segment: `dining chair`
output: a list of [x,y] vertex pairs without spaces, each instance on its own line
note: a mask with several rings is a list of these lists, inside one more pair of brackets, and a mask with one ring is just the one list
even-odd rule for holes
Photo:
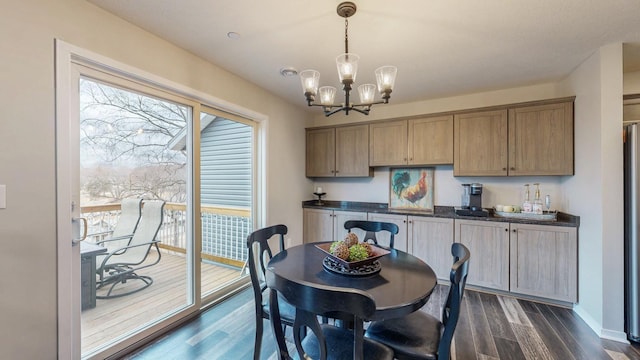
[[470,253],[467,247],[459,243],[453,243],[451,250],[454,260],[450,275],[450,288],[443,311],[441,320],[436,318],[422,311],[416,311],[404,317],[372,322],[366,331],[365,336],[380,342],[392,348],[398,360],[414,359],[419,360],[430,359],[450,359],[450,347],[459,316],[467,276]]
[[[279,359],[291,359],[284,339],[279,308],[280,302],[275,301],[279,295],[295,307],[295,318],[293,326],[293,334],[297,355],[296,359],[335,360],[353,359],[358,360],[392,360],[394,356],[393,351],[388,347],[374,340],[364,337],[363,321],[369,318],[375,313],[376,307],[375,301],[367,294],[361,290],[338,288],[328,286],[324,288],[307,287],[301,292],[299,287],[291,287],[285,282],[279,281],[268,273],[267,278],[268,287],[273,290],[270,294],[271,301],[272,327],[277,342]],[[319,322],[319,318],[328,313],[339,313],[353,325],[352,329]]]
[[[281,252],[285,249],[283,236],[287,234],[288,230],[287,225],[279,224],[257,230],[251,233],[247,239],[247,244],[249,252],[248,259],[248,264],[254,296],[255,306],[256,330],[254,348],[254,360],[258,360],[260,356],[263,333],[263,319],[270,320],[270,313],[268,291],[265,280],[265,271],[266,265],[273,255],[268,242],[272,237],[277,236],[279,241],[279,248]],[[282,322],[285,326],[293,326],[293,321],[295,314],[295,308],[281,299],[280,303]]]
[[363,239],[359,239],[363,242],[371,240],[374,244],[378,244],[376,233],[381,231],[385,231],[389,232],[390,237],[389,242],[389,248],[394,248],[394,236],[398,234],[399,228],[396,224],[392,223],[384,222],[371,221],[359,220],[350,220],[345,222],[344,227],[350,233],[352,228],[357,228],[365,231],[366,233]]

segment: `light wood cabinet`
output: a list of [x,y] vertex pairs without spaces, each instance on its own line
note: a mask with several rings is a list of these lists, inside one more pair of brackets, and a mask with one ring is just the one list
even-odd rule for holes
[[497,110],[454,115],[454,176],[506,176],[508,163],[508,145],[507,141],[508,131],[508,110]]
[[559,102],[545,103],[536,105],[513,107],[509,109],[458,114],[454,116],[454,176],[507,176],[552,175],[574,175],[573,101],[564,100]]
[[[368,221],[376,221],[393,223],[397,225],[399,229],[399,233],[394,236],[394,248],[406,252],[408,251],[408,233],[407,222],[408,220],[406,215],[400,215],[380,213],[368,213]],[[388,232],[381,232],[375,236],[381,246],[389,246],[389,237]]]
[[426,165],[449,164],[453,164],[453,148],[454,128],[452,115],[450,115],[408,120],[408,165]]
[[406,165],[408,156],[407,154],[408,150],[407,143],[408,143],[407,130],[408,125],[406,120],[396,120],[370,124],[369,129],[370,138],[369,143],[369,164],[372,166],[383,166]]
[[421,165],[449,164],[453,163],[453,115],[446,115],[413,119],[388,121],[370,124],[369,163],[373,166]]
[[[342,240],[348,231],[344,229],[344,222],[348,220],[367,220],[367,212],[355,212],[320,209],[305,208],[303,211],[303,241],[306,243]],[[356,229],[356,233],[359,237],[364,236],[364,233],[359,233]]]
[[408,252],[424,261],[435,271],[437,278],[449,281],[449,276],[453,262],[453,258],[451,254],[451,246],[454,240],[454,220],[447,218],[409,216],[408,220],[409,246]]
[[464,244],[469,250],[471,255],[467,280],[467,284],[507,291],[509,290],[509,224],[507,223],[471,220],[455,220],[455,241]]
[[577,235],[576,228],[556,226],[520,224],[512,223],[510,241],[510,292],[536,296],[575,303],[577,299]]
[[356,125],[331,128],[307,129],[306,134],[306,177],[364,177],[373,176],[369,163],[368,151],[369,147],[369,125]]
[[563,102],[563,103],[515,108],[509,110],[509,121],[508,125],[509,135],[509,175],[513,176],[528,175],[574,175],[573,102]]

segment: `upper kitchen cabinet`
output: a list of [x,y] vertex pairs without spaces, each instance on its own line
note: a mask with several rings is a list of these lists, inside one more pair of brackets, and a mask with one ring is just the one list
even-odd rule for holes
[[454,176],[519,176],[542,175],[574,175],[573,97],[556,100],[544,101],[520,106],[514,105],[502,110],[483,111],[454,115]]
[[369,162],[371,166],[420,165],[453,164],[453,115],[447,115],[404,120],[396,120],[370,124],[370,137]]
[[506,176],[508,163],[507,152],[508,146],[507,142],[508,134],[508,113],[506,109],[494,111],[483,111],[454,115],[454,176]]
[[407,145],[408,141],[407,134],[407,120],[396,120],[370,124],[369,127],[370,136],[369,147],[369,162],[371,166],[383,166],[406,165],[408,157],[407,152],[408,150]]
[[356,125],[331,128],[307,129],[306,134],[306,177],[367,177],[372,175],[368,160],[369,136],[369,130],[368,125]]
[[509,109],[509,170],[509,175],[517,176],[522,175],[574,175],[573,101],[560,103]]

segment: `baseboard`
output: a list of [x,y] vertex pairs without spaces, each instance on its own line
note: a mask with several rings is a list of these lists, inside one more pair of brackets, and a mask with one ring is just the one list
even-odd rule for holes
[[629,344],[629,341],[627,340],[626,333],[607,329],[603,329],[599,323],[588,313],[578,304],[574,304],[573,310],[600,338],[614,341]]

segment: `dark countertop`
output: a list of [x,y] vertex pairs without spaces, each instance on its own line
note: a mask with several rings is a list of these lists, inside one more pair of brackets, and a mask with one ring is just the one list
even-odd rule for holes
[[309,208],[361,212],[368,212],[418,216],[473,220],[483,221],[504,222],[526,224],[545,225],[575,227],[579,227],[579,216],[558,212],[557,221],[551,221],[522,219],[499,217],[493,215],[492,209],[488,209],[491,214],[487,217],[463,216],[455,214],[453,206],[435,206],[433,213],[420,211],[415,211],[403,209],[389,209],[387,203],[376,203],[322,200],[322,205],[318,204],[317,200],[308,200],[302,202],[302,208]]

